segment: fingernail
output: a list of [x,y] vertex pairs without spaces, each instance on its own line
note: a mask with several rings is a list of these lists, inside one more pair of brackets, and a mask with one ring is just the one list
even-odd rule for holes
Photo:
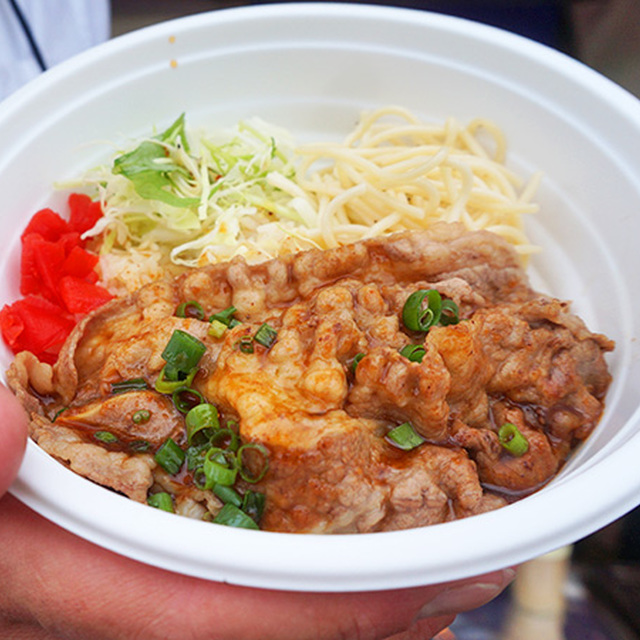
[[417,615],[416,620],[458,613],[479,607],[488,602],[501,593],[506,586],[515,578],[515,571],[511,569],[505,569],[501,574],[501,579],[497,582],[493,582],[469,584],[463,584],[459,586],[453,586],[437,595],[434,599],[423,606]]

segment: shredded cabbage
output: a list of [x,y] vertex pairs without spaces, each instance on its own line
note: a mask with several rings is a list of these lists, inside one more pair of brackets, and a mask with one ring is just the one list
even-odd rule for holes
[[[156,136],[137,141],[135,146],[118,155],[111,166],[102,166],[83,175],[82,185],[96,190],[105,215],[85,236],[91,237],[103,234],[102,253],[103,279],[108,282],[130,262],[129,272],[148,267],[155,276],[164,268],[175,266],[194,267],[229,259],[240,254],[250,261],[269,259],[287,250],[296,251],[316,246],[317,211],[309,196],[294,183],[293,156],[294,143],[289,133],[257,118],[239,122],[234,128],[206,134],[186,130],[184,113],[165,131]],[[139,285],[140,278],[127,277],[131,290]]]

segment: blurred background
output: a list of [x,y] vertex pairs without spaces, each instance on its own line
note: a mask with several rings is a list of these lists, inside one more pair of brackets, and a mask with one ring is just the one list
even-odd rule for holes
[[[601,72],[640,97],[640,0],[354,0],[359,2],[403,6],[460,16],[507,29],[562,50]],[[263,3],[264,0],[249,2],[241,0],[111,0],[112,14],[112,35],[116,36],[153,23],[186,15],[223,8]]]

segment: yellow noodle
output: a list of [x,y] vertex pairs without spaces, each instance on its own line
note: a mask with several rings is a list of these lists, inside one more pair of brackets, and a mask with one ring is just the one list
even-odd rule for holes
[[[537,174],[528,183],[505,165],[506,143],[502,131],[491,121],[477,118],[465,126],[453,118],[448,118],[441,126],[421,122],[412,112],[400,107],[388,106],[363,115],[356,127],[341,143],[322,143],[303,145],[296,151],[301,158],[295,182],[316,202],[322,223],[322,236],[332,247],[339,237],[362,238],[378,233],[429,226],[437,220],[460,221],[470,229],[491,229],[516,245],[520,253],[527,255],[535,250],[524,232],[523,216],[537,211],[539,207],[531,202],[540,179]],[[333,223],[341,225],[339,230],[330,230]],[[347,231],[348,223],[355,227]]]

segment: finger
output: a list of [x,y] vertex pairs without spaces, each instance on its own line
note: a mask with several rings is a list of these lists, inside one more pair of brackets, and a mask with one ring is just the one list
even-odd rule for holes
[[406,631],[396,634],[385,639],[386,640],[427,640],[435,637],[438,633],[442,631],[452,624],[455,618],[454,614],[445,616],[423,620],[414,624]]
[[449,584],[430,601],[422,607],[411,626],[407,631],[386,640],[422,640],[431,638],[451,624],[454,620],[457,614],[481,607],[489,602],[503,591],[515,578],[516,572],[514,568],[506,569],[472,579],[458,581]]
[[[14,545],[10,556],[0,554],[0,563],[5,601],[19,618],[36,620],[52,632],[65,636],[101,640],[136,638],[172,640],[263,640],[268,637],[283,640],[331,640],[340,639],[379,640],[407,629],[416,620],[427,603],[435,600],[444,587],[432,586],[388,592],[352,593],[291,593],[221,584],[179,575],[138,563],[97,547],[62,530],[25,507],[9,495],[0,504],[0,549],[12,548],[11,541],[22,540],[22,544]],[[492,574],[483,579],[483,584],[493,584],[495,595],[503,586],[502,574]],[[467,595],[463,603],[466,607],[484,601],[488,594],[488,586],[476,600]],[[431,620],[420,624],[432,625]]]
[[486,604],[502,592],[515,578],[515,569],[508,568],[470,580],[463,580],[452,583],[444,589],[433,599],[424,605],[416,617],[416,621],[453,614],[454,615],[477,608]]
[[6,492],[17,474],[22,460],[26,444],[28,429],[28,422],[26,413],[13,394],[4,386],[0,384],[0,496]]

